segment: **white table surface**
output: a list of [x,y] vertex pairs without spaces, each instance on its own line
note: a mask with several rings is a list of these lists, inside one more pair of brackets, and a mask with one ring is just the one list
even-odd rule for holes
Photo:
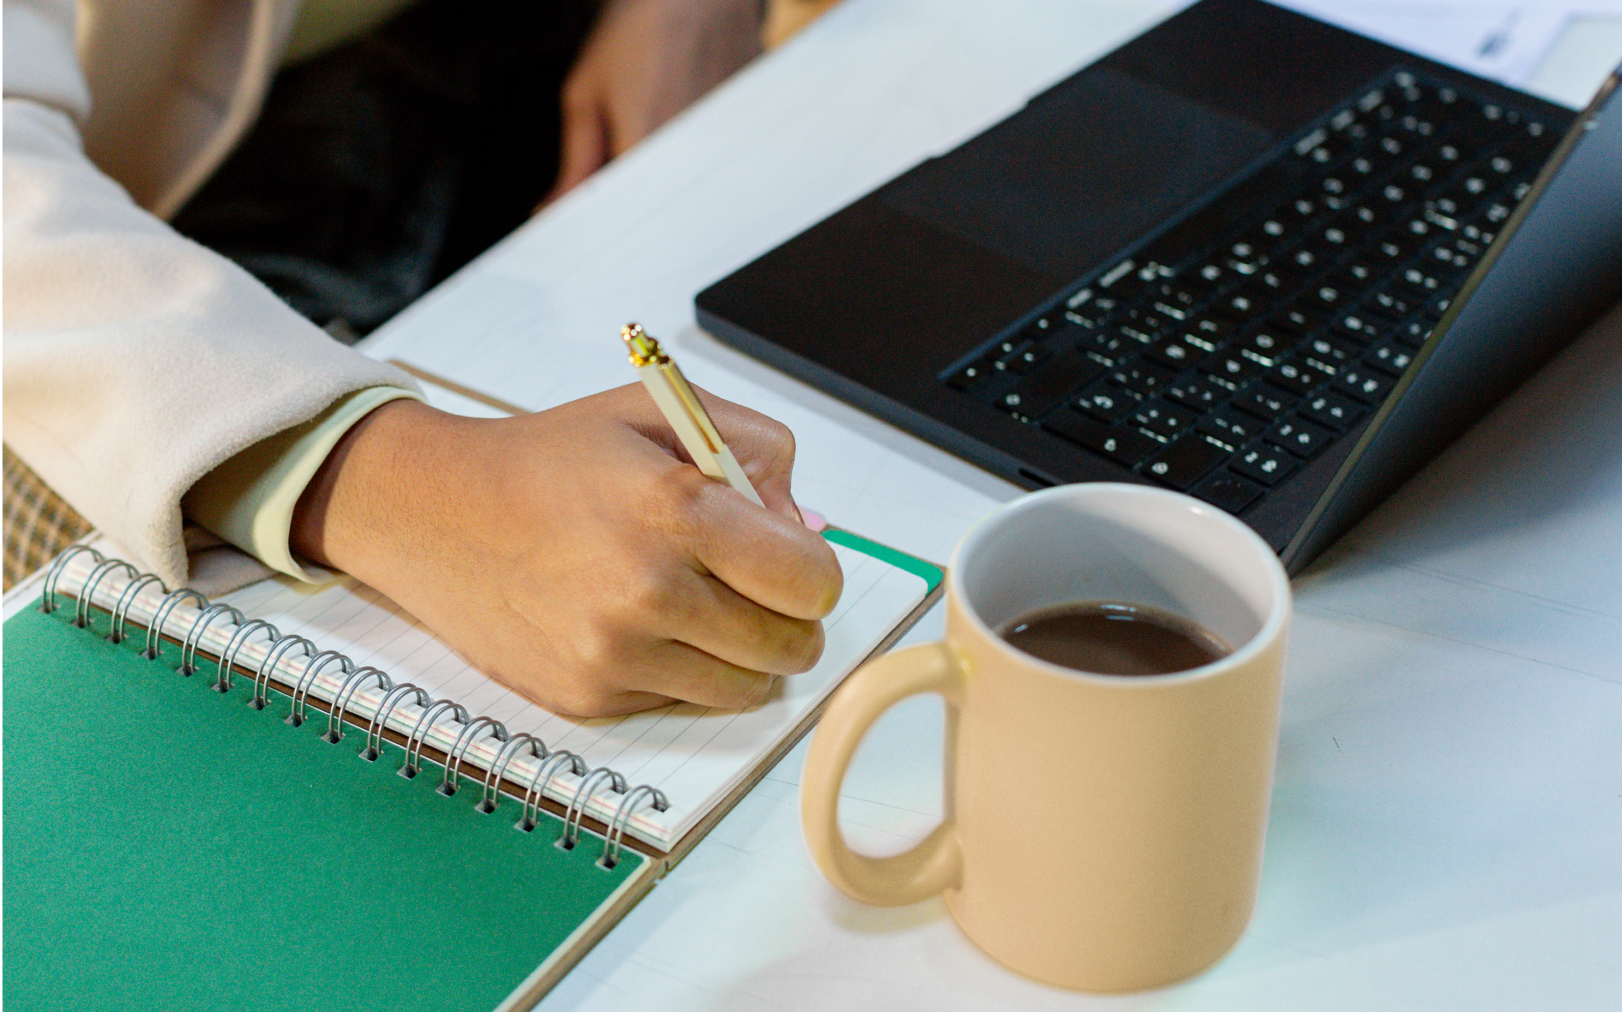
[[[940,900],[889,910],[862,907],[832,890],[809,862],[797,821],[803,742],[544,1000],[543,1009],[705,1008],[1356,1009],[1622,1009],[1622,307],[1556,359],[1297,581],[1281,744],[1261,896],[1250,930],[1227,960],[1192,982],[1146,994],[1103,998],[1048,988],[1001,969],[958,934]],[[964,530],[1018,489],[717,344],[693,325],[694,292],[932,152],[942,151],[1017,108],[1023,99],[1163,16],[1169,5],[1146,0],[850,0],[791,44],[748,69],[375,335],[364,345],[532,409],[629,381],[616,332],[630,318],[671,341],[694,382],[784,419],[798,434],[797,498],[839,524],[943,562]],[[874,852],[897,851],[920,839],[940,816],[940,704],[924,698],[901,705],[877,725],[852,768],[841,810],[852,843]],[[910,638],[940,635],[940,608]]]

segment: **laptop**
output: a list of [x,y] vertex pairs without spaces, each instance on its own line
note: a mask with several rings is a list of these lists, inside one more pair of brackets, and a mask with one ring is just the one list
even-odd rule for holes
[[1297,572],[1622,296],[1622,104],[1615,75],[1581,114],[1258,0],[1202,0],[1034,98],[1021,111],[941,157],[929,159],[698,294],[698,322],[719,339],[1029,489],[1077,481],[1126,481],[1177,488],[1239,516]]

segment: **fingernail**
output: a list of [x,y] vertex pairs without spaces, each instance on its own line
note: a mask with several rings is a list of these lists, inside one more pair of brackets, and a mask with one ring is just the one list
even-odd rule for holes
[[800,515],[802,523],[813,532],[822,532],[828,525],[826,519],[818,513],[811,511],[801,511],[796,505],[796,512]]

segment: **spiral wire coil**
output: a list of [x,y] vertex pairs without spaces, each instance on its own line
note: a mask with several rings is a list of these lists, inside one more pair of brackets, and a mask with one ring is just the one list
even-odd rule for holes
[[[249,618],[233,606],[213,603],[190,587],[169,591],[160,579],[121,560],[109,560],[87,545],[73,545],[58,555],[46,573],[39,608],[46,614],[58,608],[59,584],[71,561],[81,553],[94,561],[74,599],[74,626],[88,629],[94,596],[102,581],[116,572],[130,576],[112,608],[108,641],[122,643],[130,614],[142,592],[154,584],[163,596],[146,623],[143,659],[156,660],[162,653],[164,632],[177,609],[190,602],[198,611],[181,636],[180,674],[193,674],[206,632],[224,616],[234,628],[219,656],[215,691],[227,693],[241,652],[259,633],[267,644],[265,658],[255,669],[249,707],[264,710],[275,669],[300,649],[305,661],[292,687],[290,709],[283,722],[298,728],[307,718],[307,704],[323,670],[336,663],[343,678],[329,705],[328,725],[320,740],[335,744],[343,738],[343,722],[360,689],[370,680],[383,694],[366,726],[366,742],[356,755],[366,762],[381,757],[389,717],[408,697],[422,711],[404,739],[405,758],[397,773],[410,780],[420,771],[428,735],[446,714],[460,729],[445,753],[443,778],[433,791],[446,798],[454,795],[463,776],[477,781],[482,789],[474,810],[488,815],[498,809],[507,768],[526,748],[536,763],[520,798],[521,810],[513,828],[529,833],[539,824],[545,790],[554,778],[566,772],[579,780],[564,809],[562,832],[555,845],[567,851],[577,846],[589,803],[600,784],[621,799],[607,822],[603,849],[595,864],[609,870],[618,863],[626,831],[635,810],[645,804],[660,812],[670,808],[664,793],[648,785],[629,786],[624,776],[608,767],[589,768],[581,756],[565,749],[550,750],[540,738],[526,732],[513,733],[493,717],[471,715],[464,705],[448,699],[435,700],[427,690],[410,682],[396,683],[379,667],[360,667],[339,651],[321,650],[313,641],[296,634],[283,634],[269,621]],[[463,772],[469,751],[481,738],[501,743],[487,769],[477,777]]]

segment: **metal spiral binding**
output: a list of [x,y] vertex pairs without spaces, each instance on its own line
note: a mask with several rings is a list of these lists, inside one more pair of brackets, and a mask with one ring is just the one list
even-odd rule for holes
[[435,789],[437,794],[448,797],[454,795],[458,787],[458,776],[466,749],[472,745],[480,728],[489,728],[488,736],[502,742],[509,740],[510,734],[503,723],[488,716],[478,716],[465,726],[447,754],[441,783]]
[[271,675],[284,654],[296,646],[303,646],[305,658],[313,658],[320,649],[311,641],[295,634],[289,634],[278,639],[273,643],[265,659],[256,671],[254,693],[247,704],[252,708],[262,711],[268,703],[268,688]]
[[515,828],[528,833],[539,824],[545,790],[553,777],[567,771],[580,779],[564,812],[564,828],[556,846],[567,851],[576,846],[593,791],[605,779],[611,792],[624,796],[610,818],[598,866],[611,870],[618,862],[631,818],[638,806],[649,803],[657,811],[669,810],[669,801],[662,791],[644,784],[631,789],[621,774],[607,767],[592,769],[574,751],[549,749],[539,737],[525,732],[510,733],[502,722],[487,716],[473,717],[464,705],[448,699],[434,700],[428,691],[410,682],[395,683],[378,667],[359,667],[340,651],[321,651],[313,641],[296,634],[283,634],[267,620],[250,619],[233,606],[213,603],[191,587],[170,591],[155,574],[143,574],[123,560],[109,560],[88,546],[75,544],[58,555],[47,572],[40,597],[40,612],[55,612],[60,581],[70,561],[84,553],[94,563],[75,597],[74,626],[87,629],[96,590],[109,574],[127,572],[130,578],[115,601],[108,640],[119,644],[125,637],[125,626],[142,591],[155,584],[163,597],[145,624],[146,642],[139,655],[151,661],[161,656],[163,633],[176,608],[193,601],[199,612],[182,636],[180,674],[192,675],[205,632],[223,615],[235,626],[219,658],[219,670],[213,688],[222,693],[230,692],[232,670],[241,652],[258,632],[268,641],[265,657],[255,671],[250,707],[264,709],[275,668],[297,648],[307,660],[292,690],[290,711],[283,721],[296,727],[307,719],[307,704],[322,670],[336,662],[345,676],[329,707],[327,731],[319,737],[332,744],[343,739],[343,721],[357,692],[371,679],[384,693],[367,726],[366,741],[357,757],[374,762],[382,753],[385,729],[394,710],[409,698],[422,711],[405,740],[406,756],[398,774],[410,780],[419,772],[428,735],[445,713],[462,728],[445,754],[444,775],[435,793],[451,797],[456,791],[468,753],[481,737],[502,743],[482,780],[476,810],[489,815],[499,807],[503,777],[510,765],[526,749],[537,762],[525,788]]
[[262,619],[256,619],[240,624],[220,656],[218,675],[214,688],[221,693],[229,692],[231,685],[231,672],[241,648],[255,632],[263,630],[268,633],[268,638],[273,646],[281,637],[279,630],[272,624]]
[[154,613],[152,620],[148,623],[147,630],[146,646],[142,656],[149,660],[154,660],[160,655],[162,646],[162,631],[169,616],[180,604],[192,599],[197,600],[199,609],[206,609],[209,605],[208,600],[198,592],[189,588],[182,588],[166,595]]
[[196,651],[202,635],[213,621],[221,615],[231,615],[233,624],[239,627],[248,621],[241,611],[231,606],[222,604],[211,604],[202,610],[197,618],[188,629],[183,641],[180,667],[177,668],[178,673],[188,677],[195,672]]
[[487,773],[482,785],[481,799],[474,807],[483,814],[489,814],[495,811],[499,804],[501,779],[511,761],[525,744],[529,744],[533,758],[544,760],[549,753],[543,741],[539,738],[526,732],[520,732],[509,737],[498,752]]
[[98,564],[105,562],[104,558],[99,552],[84,545],[74,545],[65,550],[56,557],[47,573],[42,590],[40,610],[47,615],[56,609],[55,596],[57,587],[61,574],[70,560],[78,554],[86,553],[92,556]]
[[342,684],[329,709],[329,722],[327,731],[321,736],[324,741],[335,744],[342,740],[343,733],[343,717],[354,691],[358,689],[368,675],[372,676],[386,693],[393,688],[393,683],[387,674],[378,668],[368,666],[353,670]]
[[388,717],[401,700],[408,694],[415,692],[418,708],[424,708],[432,704],[432,696],[425,690],[413,683],[398,683],[386,693],[368,726],[366,744],[358,754],[364,761],[373,762],[381,755],[383,733]]
[[585,805],[589,802],[593,785],[606,776],[609,781],[609,787],[614,793],[625,794],[628,789],[627,783],[622,775],[606,767],[600,767],[585,775],[566,810],[564,831],[556,845],[561,849],[570,850],[578,843],[578,835],[585,812]]
[[124,625],[130,609],[144,587],[156,582],[161,593],[167,594],[168,589],[158,577],[152,574],[141,574],[131,581],[120,595],[112,612],[112,627],[108,639],[116,645],[124,640]]
[[79,628],[88,628],[90,607],[96,586],[111,572],[121,568],[128,571],[132,578],[139,576],[138,570],[128,563],[120,560],[110,560],[99,563],[91,572],[77,597],[74,625]]
[[471,716],[464,706],[451,700],[442,698],[423,710],[406,741],[407,747],[405,761],[398,771],[399,775],[407,779],[414,778],[419,771],[419,765],[426,734],[440,714],[448,710],[453,711],[453,719],[458,723],[465,725],[471,721]]
[[596,864],[606,869],[612,869],[617,865],[622,847],[623,835],[629,823],[630,817],[639,800],[649,798],[655,811],[666,811],[669,807],[669,801],[662,791],[648,785],[640,785],[630,791],[622,801],[608,824],[603,850]]
[[309,689],[314,686],[316,677],[322,668],[334,661],[339,662],[340,669],[347,674],[354,672],[354,662],[338,651],[326,650],[315,655],[306,665],[294,689],[289,714],[284,718],[284,722],[294,727],[301,726],[306,718],[306,706]]
[[[544,787],[552,774],[552,766],[568,764],[575,776],[585,777],[588,770],[582,758],[569,750],[558,750],[553,752],[537,768],[525,792],[520,818],[515,824],[515,828],[527,833],[534,829],[539,822],[541,800],[544,794]],[[530,815],[533,806],[534,816]]]

